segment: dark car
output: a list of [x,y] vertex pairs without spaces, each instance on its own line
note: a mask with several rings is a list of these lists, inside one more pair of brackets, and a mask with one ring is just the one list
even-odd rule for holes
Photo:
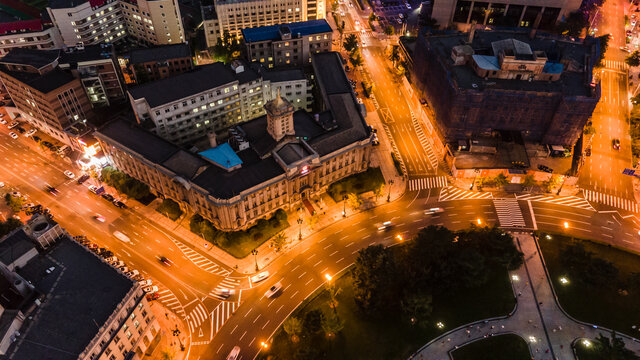
[[43,141],[41,144],[45,147],[50,149],[54,147],[55,146],[51,143],[47,141]]
[[118,207],[123,209],[127,209],[127,208],[126,204],[118,200],[115,200],[114,198],[113,203],[116,207]]
[[553,169],[548,167],[544,165],[538,165],[538,169],[545,172],[552,173],[553,173]]
[[618,150],[620,150],[620,140],[616,138],[612,140],[612,145],[613,149]]
[[41,140],[42,139],[37,136],[34,136],[30,138],[32,139],[32,140],[36,142],[40,142]]
[[50,194],[56,196],[60,193],[59,192],[55,187],[48,185],[47,184],[46,189]]
[[585,150],[585,155],[587,156],[591,156],[591,149],[590,147]]
[[21,134],[27,133],[25,132],[27,131],[23,128],[19,126],[15,128],[13,129]]
[[163,256],[162,256],[158,258],[161,263],[166,266],[172,266],[172,262],[167,258]]
[[147,300],[150,301],[156,300],[158,299],[160,295],[156,292],[155,292],[146,295]]
[[106,193],[105,193],[101,195],[104,199],[110,202],[113,202],[115,198],[110,194]]
[[80,178],[78,178],[77,182],[78,184],[82,184],[91,177],[87,174],[83,174]]

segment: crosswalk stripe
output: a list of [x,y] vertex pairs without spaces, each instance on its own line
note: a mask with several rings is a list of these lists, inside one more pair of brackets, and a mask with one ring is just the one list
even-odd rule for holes
[[492,199],[493,197],[492,192],[478,192],[463,190],[450,186],[441,188],[439,196],[439,201],[450,201],[454,200],[475,199]]
[[445,176],[434,177],[413,179],[409,180],[409,191],[416,191],[424,189],[443,187],[447,186],[447,181]]
[[212,318],[215,318],[215,335],[235,311],[239,305],[239,302],[221,302],[211,313]]
[[223,269],[222,267],[180,242],[172,238],[171,237],[172,242],[179,248],[188,259],[203,270],[210,273],[217,275],[225,276],[229,275],[231,271]]
[[526,226],[526,224],[520,207],[517,198],[499,198],[497,199],[493,199],[494,206],[498,215],[498,219],[502,227],[522,227]]
[[595,211],[592,205],[585,199],[580,197],[574,196],[568,196],[560,197],[549,195],[523,194],[516,197],[519,200],[526,200],[538,202],[542,202],[573,207],[591,211]]
[[606,194],[590,190],[583,189],[583,193],[586,200],[592,201],[631,212],[639,213],[638,203],[634,200],[630,199],[622,198],[614,195]]

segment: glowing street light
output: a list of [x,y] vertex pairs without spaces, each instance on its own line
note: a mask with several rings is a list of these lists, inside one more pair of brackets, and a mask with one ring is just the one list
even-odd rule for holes
[[403,236],[401,234],[397,234],[399,235],[396,235],[396,239],[399,241],[403,241]]
[[588,348],[591,347],[592,343],[588,339],[584,339],[582,342],[583,345]]
[[558,280],[560,280],[561,284],[566,285],[570,282],[569,281],[566,277],[562,277]]
[[332,276],[331,275],[327,273],[326,275],[325,273],[325,277],[327,281],[331,281],[332,280]]
[[552,238],[552,236],[548,234],[547,233],[546,238],[547,240],[551,240]]
[[481,225],[482,223],[482,221],[479,217],[476,221],[478,225]]
[[515,274],[513,275],[512,276],[512,280],[515,281],[519,281],[519,276]]
[[569,228],[569,224],[566,220],[563,224],[564,228],[567,229]]
[[260,344],[261,347],[265,349],[267,349],[269,347],[268,343],[267,343],[263,341]]
[[445,325],[443,324],[445,323],[439,322],[435,325],[440,329],[444,328]]

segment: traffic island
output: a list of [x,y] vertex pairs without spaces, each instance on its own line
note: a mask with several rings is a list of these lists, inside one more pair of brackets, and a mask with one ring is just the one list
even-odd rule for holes
[[530,360],[532,357],[527,344],[523,338],[514,334],[505,334],[482,339],[471,343],[459,348],[451,353],[453,360]]
[[559,304],[568,315],[580,321],[604,327],[636,338],[640,337],[640,308],[637,304],[640,300],[640,256],[615,248],[586,240],[572,238],[562,235],[541,233],[538,240],[539,246],[557,297]]

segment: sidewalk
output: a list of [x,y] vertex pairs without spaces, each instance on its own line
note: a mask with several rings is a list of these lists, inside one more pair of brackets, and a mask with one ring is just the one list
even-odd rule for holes
[[[580,323],[568,317],[557,304],[534,238],[529,234],[514,234],[524,255],[525,263],[517,270],[510,272],[514,293],[517,299],[516,311],[504,318],[482,320],[455,329],[431,341],[413,355],[410,359],[441,360],[450,359],[450,353],[456,349],[474,341],[499,334],[512,333],[519,335],[528,343],[533,359],[574,359],[571,343],[578,338],[594,339],[601,332],[609,337],[609,332],[589,324]],[[628,348],[640,354],[640,343],[622,335]]]
[[[163,352],[168,352],[174,356],[174,360],[182,360],[187,359],[188,348],[186,347],[189,342],[187,338],[188,331],[184,326],[183,321],[175,316],[172,312],[167,310],[158,301],[150,301],[151,310],[157,319],[161,329],[159,336],[159,340],[152,350],[151,354],[146,354],[145,358],[163,360]],[[177,337],[173,335],[173,329],[177,329],[181,332]],[[180,347],[180,342],[185,346],[183,351]]]

